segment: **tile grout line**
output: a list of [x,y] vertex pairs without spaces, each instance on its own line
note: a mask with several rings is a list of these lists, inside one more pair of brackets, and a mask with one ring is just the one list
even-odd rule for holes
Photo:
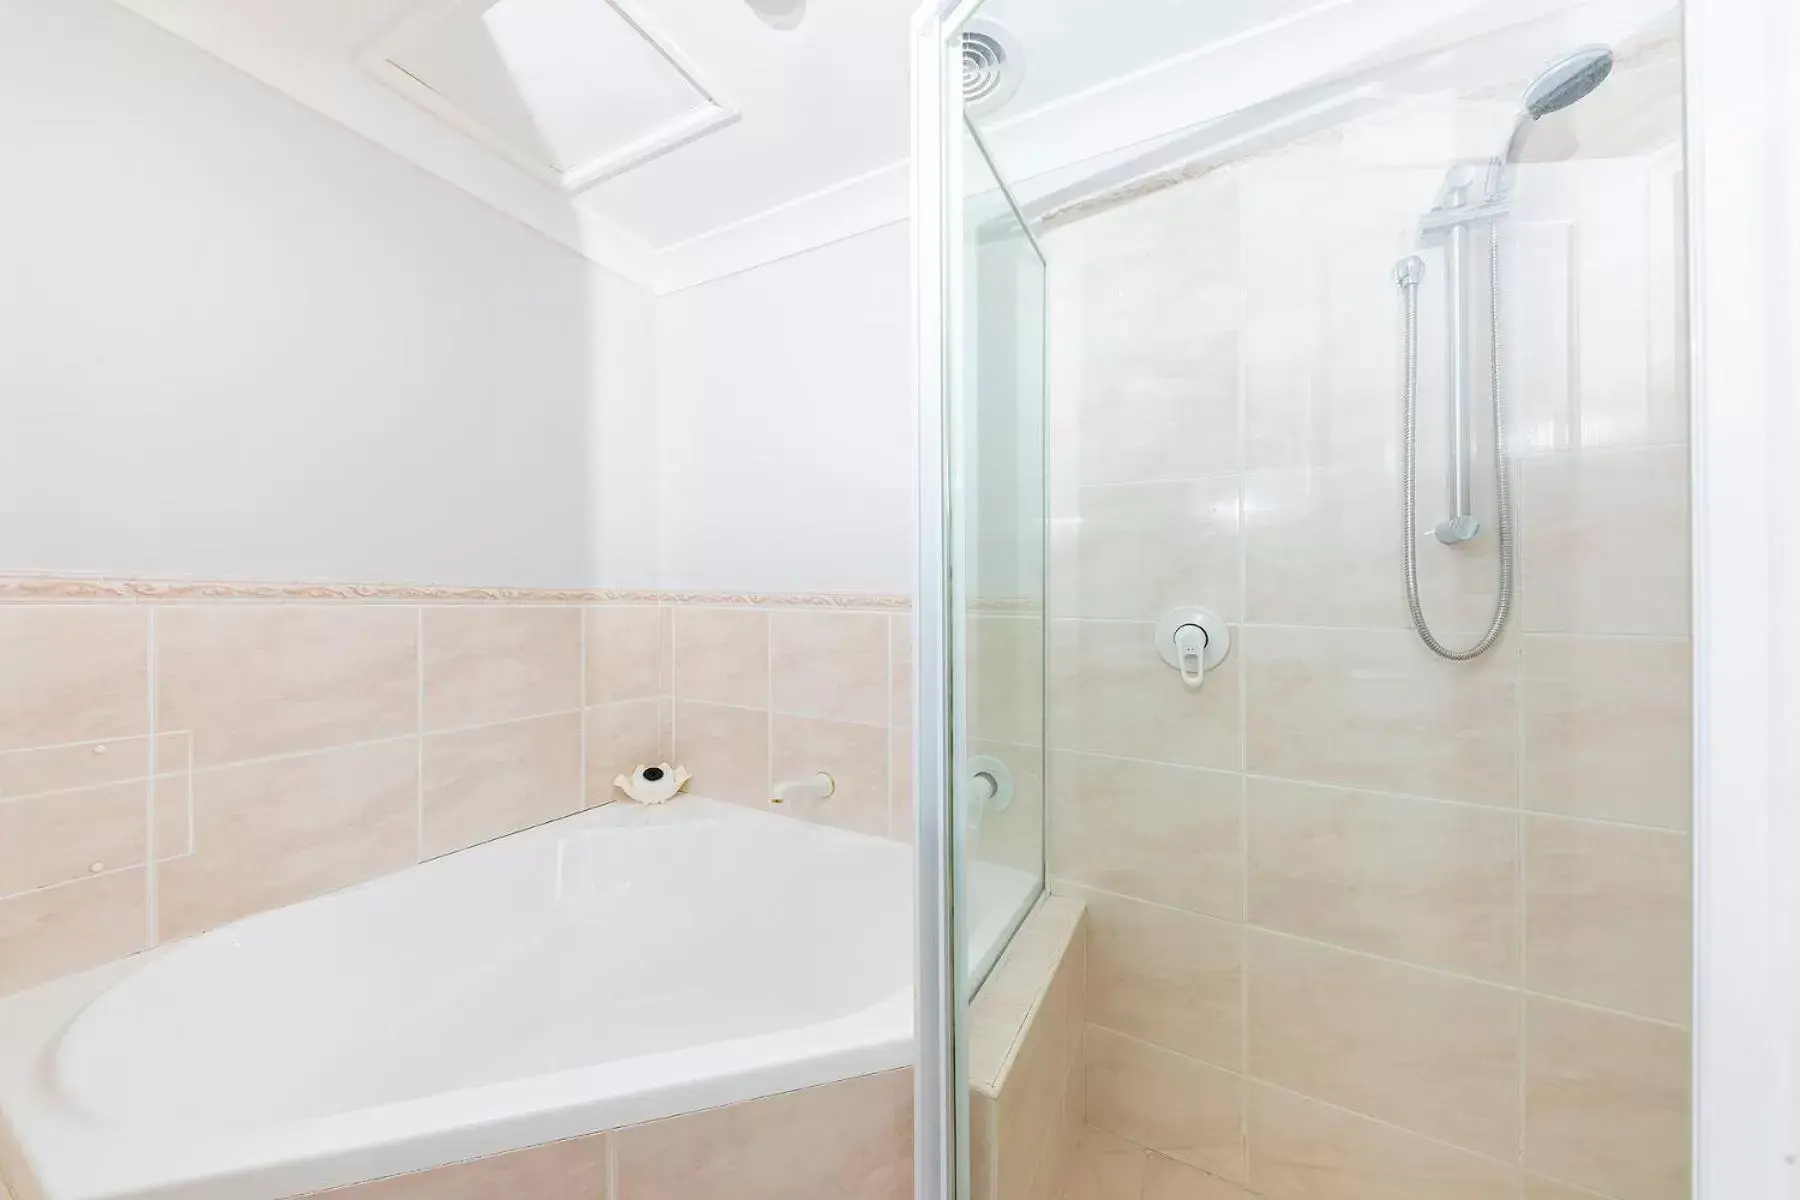
[[[1510,636],[1533,639],[1586,639],[1601,642],[1687,644],[1692,642],[1691,632],[1662,632],[1537,629],[1514,626]],[[1411,635],[1413,631],[1408,625],[1326,624],[1311,622],[1242,620],[1228,623],[1241,628],[1346,635]],[[1154,615],[1049,615],[1044,619],[1051,624],[1098,624],[1154,626],[1160,614]],[[1033,614],[990,614],[989,619],[1014,620],[1037,619]]]
[[415,846],[414,862],[424,862],[425,739],[424,683],[424,606],[417,606],[415,610]]
[[[1248,1082],[1293,1096],[1328,1109],[1366,1121],[1522,1174],[1519,1165],[1494,1156],[1394,1122],[1390,1120],[1276,1082],[1199,1059],[1106,1026],[1089,1022],[1093,1027],[1115,1038],[1168,1055],[1213,1071],[1245,1076]],[[1110,1130],[1104,1130],[1128,1142],[1132,1140]],[[1150,1153],[1159,1153],[1153,1147],[1143,1146]]]
[[1526,743],[1525,734],[1525,675],[1523,642],[1514,653],[1514,792],[1519,814],[1515,826],[1514,910],[1517,946],[1516,974],[1521,990],[1518,997],[1516,1021],[1517,1123],[1516,1159],[1520,1173],[1520,1191],[1523,1198],[1527,1132],[1527,1021],[1526,1017],[1529,977],[1527,967],[1529,956],[1527,853],[1526,827],[1529,818],[1525,808]]
[[588,749],[588,712],[589,704],[588,661],[588,609],[580,606],[577,610],[578,623],[578,698],[580,709],[578,724],[579,750],[579,777],[577,787],[577,812],[589,808],[590,796]]
[[[191,730],[171,730],[167,735],[184,734],[190,738],[188,775],[197,774],[374,746],[411,739],[422,735],[410,731],[340,743],[285,751],[197,766],[192,761]],[[475,724],[424,730],[423,737],[431,737],[481,732],[513,725],[579,715],[579,709],[563,709],[521,715]],[[0,809],[9,804],[45,800],[135,782],[134,777],[10,796],[0,796]],[[28,748],[34,751],[91,745],[113,745],[140,739],[141,734],[126,738],[102,739]],[[606,708],[652,702],[655,696],[604,702],[593,707]]]
[[[148,741],[147,753],[145,891],[146,919],[145,948],[153,947],[158,943],[160,894],[156,830],[158,759],[158,678],[160,668],[156,609],[148,609],[146,622],[147,714]],[[194,850],[193,839],[192,766],[190,753],[189,776],[189,795],[190,853]]]
[[1052,748],[1053,753],[1220,776],[1241,776],[1247,780],[1302,786],[1420,803],[1451,806],[1532,817],[1541,820],[1556,820],[1689,837],[1690,830],[1590,815],[1502,805],[1483,801],[1456,799],[1395,790],[1378,785],[1351,784],[1275,775],[1252,770],[1242,772],[1226,767],[1200,766],[1192,764],[1140,758],[1084,749]]
[[1066,877],[1058,877],[1059,884],[1076,886],[1082,892],[1124,901],[1218,925],[1239,927],[1244,930],[1353,956],[1358,958],[1496,990],[1516,993],[1523,997],[1534,997],[1665,1028],[1689,1032],[1692,1026],[1682,1022],[1616,1008],[1594,1002],[1527,988],[1523,983],[1506,983],[1445,968],[1397,958],[1295,932],[1190,910],[1097,887]]
[[886,721],[884,763],[886,827],[888,839],[896,838],[894,759],[895,750],[894,722],[895,619],[891,614],[884,623],[886,647],[886,668],[884,679]]
[[775,673],[774,660],[775,621],[770,615],[764,620],[765,633],[766,701],[764,721],[765,777],[763,785],[764,799],[772,797],[776,781],[774,777],[774,730],[773,709],[775,697],[774,680]]
[[1239,876],[1237,907],[1242,923],[1237,932],[1239,968],[1239,1130],[1243,1180],[1247,1188],[1250,1182],[1250,1104],[1249,1079],[1251,1003],[1247,929],[1250,911],[1248,764],[1250,648],[1247,621],[1249,617],[1249,531],[1246,527],[1247,501],[1247,472],[1250,407],[1250,373],[1246,342],[1251,318],[1249,289],[1244,283],[1251,277],[1249,242],[1244,229],[1244,192],[1241,184],[1232,183],[1237,204],[1238,333],[1236,345],[1237,387],[1237,491],[1236,552],[1238,572],[1237,605],[1238,612],[1237,717],[1238,766],[1245,777],[1237,781],[1238,834],[1236,851]]

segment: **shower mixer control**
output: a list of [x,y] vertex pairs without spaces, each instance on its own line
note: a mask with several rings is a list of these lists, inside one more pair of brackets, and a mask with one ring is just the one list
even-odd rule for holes
[[1199,691],[1204,685],[1207,672],[1216,669],[1228,656],[1230,645],[1229,627],[1211,611],[1196,607],[1183,607],[1170,610],[1159,619],[1153,635],[1154,646],[1163,661],[1180,672],[1185,685],[1192,691]]

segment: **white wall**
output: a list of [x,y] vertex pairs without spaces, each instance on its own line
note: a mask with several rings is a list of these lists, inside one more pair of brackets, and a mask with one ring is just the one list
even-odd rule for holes
[[0,13],[0,570],[527,585],[651,581],[655,549],[647,300],[564,249],[104,0],[10,0]]
[[911,383],[908,227],[893,225],[728,278],[658,299],[656,378],[663,462],[661,583],[671,588],[783,591],[837,590],[910,595],[914,586],[913,552],[914,408]]

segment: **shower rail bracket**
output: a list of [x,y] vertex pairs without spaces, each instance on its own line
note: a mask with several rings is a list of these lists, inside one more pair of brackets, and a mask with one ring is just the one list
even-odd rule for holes
[[1473,203],[1431,210],[1420,219],[1419,236],[1421,245],[1436,244],[1456,229],[1492,224],[1507,216],[1512,208],[1510,195],[1503,194],[1497,197]]

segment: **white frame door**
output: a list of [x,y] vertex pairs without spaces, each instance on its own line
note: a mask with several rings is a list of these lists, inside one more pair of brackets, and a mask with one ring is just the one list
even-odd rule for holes
[[1789,79],[1800,56],[1800,16],[1791,0],[1687,0],[1685,18],[1692,384],[1695,790],[1694,1194],[1700,1200],[1791,1200],[1800,1193],[1794,1172],[1796,991],[1795,867],[1800,861],[1794,743],[1800,736],[1800,643],[1791,631],[1800,614],[1800,521],[1800,429],[1794,412],[1800,293],[1800,92]]

